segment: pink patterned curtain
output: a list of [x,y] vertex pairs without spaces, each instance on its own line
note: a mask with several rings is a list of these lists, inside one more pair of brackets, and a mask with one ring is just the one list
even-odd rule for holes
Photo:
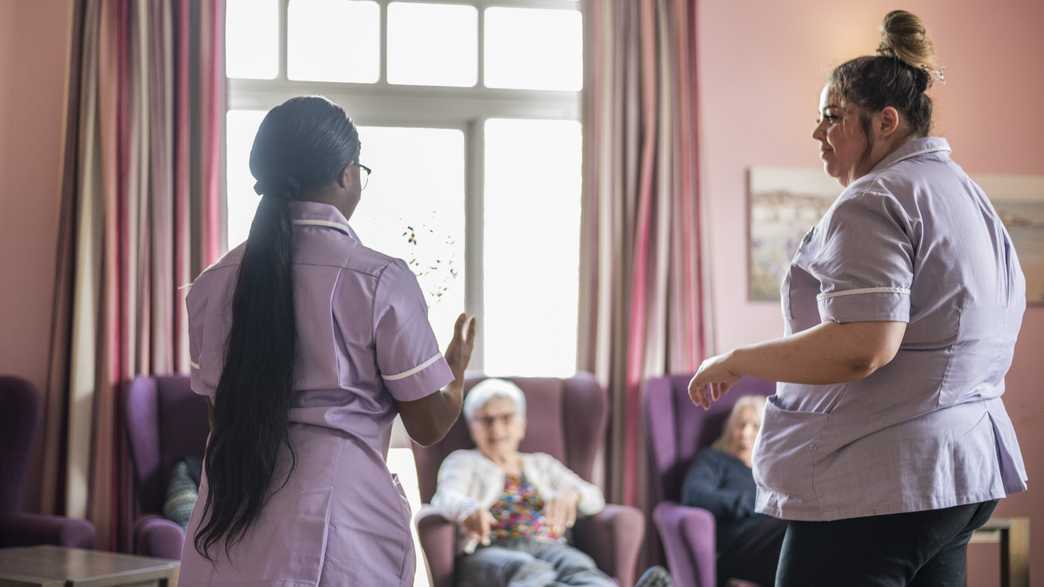
[[225,94],[224,55],[224,0],[78,0],[74,19],[65,158],[50,372],[45,409],[42,509],[90,519],[98,530],[98,547],[123,550],[129,544],[134,508],[130,466],[119,400],[120,385],[135,375],[188,371],[186,318],[180,286],[218,256],[223,237],[221,193]]
[[710,313],[703,303],[705,287],[698,179],[696,64],[696,0],[589,0],[586,4],[585,40],[587,71],[584,100],[584,176],[581,248],[581,299],[579,367],[594,372],[610,391],[612,406],[610,434],[605,462],[606,484],[610,498],[620,503],[645,506],[646,453],[642,421],[641,382],[651,375],[692,372],[704,356]]

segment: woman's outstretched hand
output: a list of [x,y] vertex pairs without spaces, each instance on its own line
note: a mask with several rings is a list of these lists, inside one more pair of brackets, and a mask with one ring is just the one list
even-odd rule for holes
[[731,353],[726,353],[705,359],[689,383],[688,392],[691,401],[707,410],[713,402],[721,398],[741,376],[730,368]]
[[478,541],[479,544],[486,545],[490,544],[491,530],[496,521],[492,514],[486,509],[479,508],[461,522],[468,536]]
[[564,534],[566,530],[573,527],[577,518],[580,494],[574,490],[569,489],[546,502],[543,512],[548,523],[556,533],[560,535]]
[[463,387],[465,371],[470,361],[474,347],[477,319],[465,313],[461,313],[455,322],[454,335],[445,352],[444,357],[449,365],[454,376],[454,385]]

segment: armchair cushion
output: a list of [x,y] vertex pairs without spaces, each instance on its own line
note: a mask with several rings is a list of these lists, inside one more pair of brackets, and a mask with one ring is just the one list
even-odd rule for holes
[[80,519],[49,515],[26,513],[0,514],[0,547],[14,547],[46,544],[72,548],[93,549],[95,540],[95,528],[90,522]]
[[180,461],[175,465],[173,473],[171,474],[163,507],[163,515],[176,523],[182,528],[186,528],[199,497],[198,492],[201,465],[200,460],[192,457]]
[[147,515],[140,518],[135,525],[134,532],[134,553],[157,558],[180,560],[183,542],[185,541],[185,532],[178,524],[159,515]]

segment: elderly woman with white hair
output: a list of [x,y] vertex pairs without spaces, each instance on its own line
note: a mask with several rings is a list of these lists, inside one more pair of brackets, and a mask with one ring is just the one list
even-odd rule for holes
[[[552,456],[541,453],[521,453],[517,450],[526,430],[526,401],[521,389],[512,382],[500,379],[488,379],[473,387],[464,399],[463,412],[477,449],[454,451],[440,466],[436,492],[431,501],[432,508],[458,524],[458,544],[464,546],[456,565],[457,585],[482,587],[543,585],[611,586],[617,583],[599,570],[591,558],[566,542],[566,533],[578,517],[596,514],[604,508],[605,502],[599,487],[585,481]],[[658,569],[646,573],[638,584],[644,587],[665,586],[671,583],[665,571]]]
[[755,485],[752,469],[754,444],[761,426],[766,399],[756,395],[747,395],[739,398],[729,414],[721,436],[709,447],[698,453],[686,476],[682,490],[682,501],[684,505],[702,508],[713,514],[716,522],[717,572],[719,585],[727,585],[730,579],[743,579],[765,585],[773,585],[787,522],[755,512]]

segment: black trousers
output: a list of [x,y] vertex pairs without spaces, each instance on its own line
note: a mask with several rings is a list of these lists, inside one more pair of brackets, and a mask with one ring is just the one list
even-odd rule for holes
[[964,587],[966,576],[966,551],[972,532],[986,523],[997,504],[997,500],[980,503],[919,512],[858,518],[826,522],[789,522],[784,540],[775,585],[779,587],[930,587]]

